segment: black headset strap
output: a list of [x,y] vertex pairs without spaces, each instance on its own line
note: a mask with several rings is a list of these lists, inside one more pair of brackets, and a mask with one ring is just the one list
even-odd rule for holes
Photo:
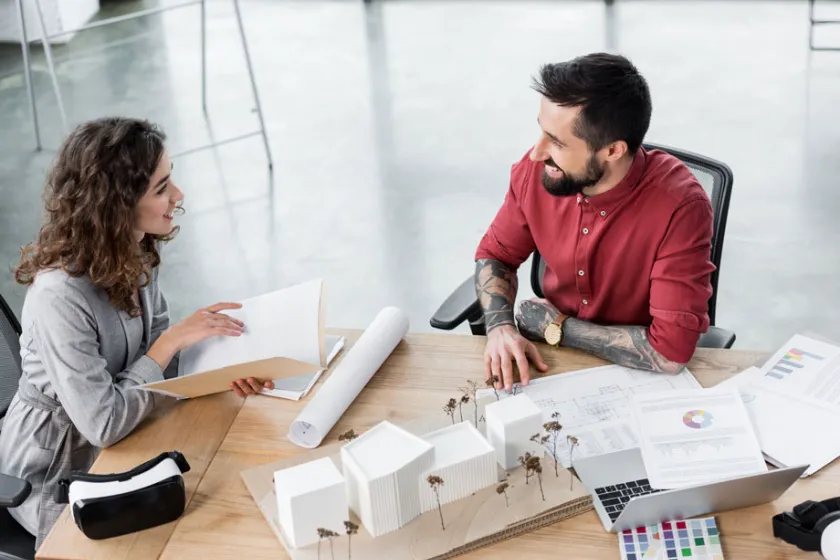
[[774,536],[794,545],[803,550],[810,551],[820,551],[821,533],[814,532],[814,526],[823,516],[829,513],[840,511],[840,498],[836,497],[818,502],[812,501],[806,501],[794,507],[793,512],[785,512],[774,516],[772,520]]

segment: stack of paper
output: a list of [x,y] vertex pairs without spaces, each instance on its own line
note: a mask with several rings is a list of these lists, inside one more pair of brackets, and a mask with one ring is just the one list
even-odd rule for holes
[[762,368],[753,367],[721,383],[716,387],[725,388],[735,387],[739,391],[755,429],[763,452],[768,461],[780,467],[801,464],[810,464],[803,476],[811,475],[840,456],[840,434],[823,428],[840,424],[840,348],[808,337],[796,335],[768,360]]

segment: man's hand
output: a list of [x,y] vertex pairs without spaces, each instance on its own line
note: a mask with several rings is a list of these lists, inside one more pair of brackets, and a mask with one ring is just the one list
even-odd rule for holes
[[510,391],[513,386],[514,380],[512,363],[515,359],[522,385],[526,385],[530,382],[529,360],[535,363],[538,370],[543,372],[548,369],[535,345],[523,337],[512,325],[502,325],[490,331],[487,335],[487,340],[484,357],[485,367],[485,379],[490,379],[493,375],[497,376],[500,381],[495,388]]

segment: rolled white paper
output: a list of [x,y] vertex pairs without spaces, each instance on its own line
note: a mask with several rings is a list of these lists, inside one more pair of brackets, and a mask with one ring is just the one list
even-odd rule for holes
[[393,307],[385,307],[376,317],[353,346],[311,401],[291,424],[287,438],[295,444],[307,448],[315,448],[320,444],[339,419],[408,332],[409,326],[408,318],[400,309]]

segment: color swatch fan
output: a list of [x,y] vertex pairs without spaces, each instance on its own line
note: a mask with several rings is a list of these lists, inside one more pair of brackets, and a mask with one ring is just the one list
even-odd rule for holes
[[619,546],[622,560],[724,560],[720,535],[714,517],[667,522],[656,525],[625,531],[619,534]]

